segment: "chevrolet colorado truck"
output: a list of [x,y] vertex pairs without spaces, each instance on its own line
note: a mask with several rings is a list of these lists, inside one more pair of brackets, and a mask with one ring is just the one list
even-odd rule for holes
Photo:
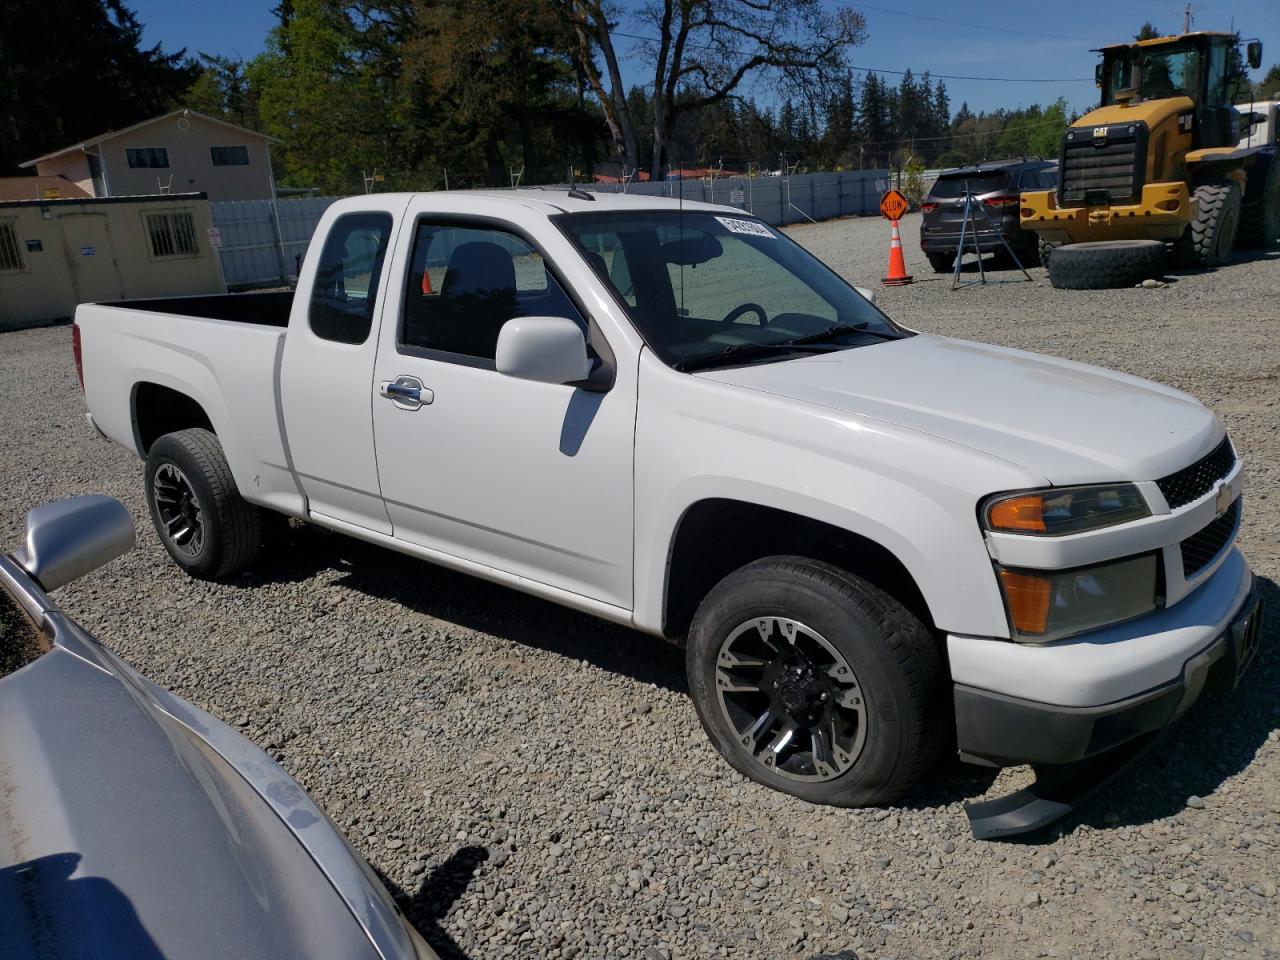
[[1241,518],[1242,463],[1218,418],[1190,395],[1133,377],[1050,357],[914,332],[901,326],[789,237],[734,208],[578,191],[372,195],[335,202],[320,221],[295,291],[81,305],[72,334],[92,427],[145,459],[146,494],[157,533],[178,565],[195,577],[222,578],[254,562],[268,513],[284,514],[686,644],[691,697],[708,736],[727,762],[751,779],[814,802],[851,806],[889,803],[911,789],[945,749],[985,765],[1033,765],[1035,785],[968,810],[978,836],[1027,831],[1052,820],[1147,746],[1209,686],[1234,689],[1257,644],[1260,614],[1252,574],[1234,542]]

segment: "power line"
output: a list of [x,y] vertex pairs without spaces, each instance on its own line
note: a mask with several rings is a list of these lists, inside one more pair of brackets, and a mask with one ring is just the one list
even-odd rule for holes
[[[956,75],[937,73],[929,70],[930,77],[943,79],[1017,83],[1045,83],[1094,82],[1094,78],[1020,78]],[[850,69],[858,72],[903,75],[908,71],[850,65]],[[660,43],[657,38],[633,34],[611,29],[612,35],[648,43]],[[722,50],[723,48],[707,44],[687,42],[685,47],[713,50]]]
[[863,3],[855,3],[855,9],[870,10],[885,14],[924,21],[987,31],[1060,40],[1078,41],[1087,43],[1092,41],[1088,38],[1020,30],[1009,28],[994,27],[966,22],[909,13]]

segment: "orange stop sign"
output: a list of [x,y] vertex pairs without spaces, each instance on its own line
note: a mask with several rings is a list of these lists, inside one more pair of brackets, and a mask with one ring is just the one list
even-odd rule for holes
[[879,206],[880,211],[885,218],[894,221],[900,220],[910,207],[906,196],[896,189],[891,189],[884,194]]

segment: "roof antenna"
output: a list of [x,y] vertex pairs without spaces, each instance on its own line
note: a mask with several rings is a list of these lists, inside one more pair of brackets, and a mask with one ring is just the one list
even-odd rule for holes
[[596,197],[592,193],[573,187],[567,191],[567,195],[571,198],[588,201],[595,201]]

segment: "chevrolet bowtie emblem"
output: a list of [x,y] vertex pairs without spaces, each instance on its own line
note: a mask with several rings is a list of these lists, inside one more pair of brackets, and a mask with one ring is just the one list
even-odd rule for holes
[[1218,486],[1215,502],[1215,506],[1216,514],[1220,516],[1226,512],[1232,501],[1232,494],[1231,487],[1224,483]]

